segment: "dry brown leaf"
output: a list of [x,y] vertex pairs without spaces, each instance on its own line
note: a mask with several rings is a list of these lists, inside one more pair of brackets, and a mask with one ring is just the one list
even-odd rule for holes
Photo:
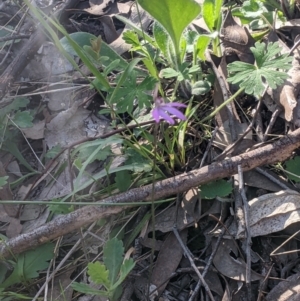
[[230,11],[229,10],[224,21],[223,27],[221,31],[222,34],[221,39],[224,45],[226,55],[230,55],[235,54],[239,57],[240,60],[247,63],[252,64],[254,63],[254,58],[253,54],[250,49],[250,47],[254,46],[255,41],[252,37],[248,30],[239,25],[234,19]]
[[75,265],[71,266],[67,269],[63,270],[62,272],[60,271],[59,275],[55,276],[51,290],[51,298],[52,300],[61,301],[70,301],[72,300],[72,296],[73,290],[70,284],[74,281],[71,278],[71,274],[73,273],[76,268],[76,266]]
[[[225,276],[238,281],[246,281],[246,264],[244,260],[238,256],[237,247],[231,239],[222,239],[215,256],[213,260],[214,265],[219,272]],[[263,276],[260,275],[253,271],[251,271],[251,281],[262,280]],[[213,248],[216,242],[216,239],[212,239],[212,246]],[[232,251],[236,257],[235,259],[230,255]]]
[[184,223],[187,224],[187,217],[188,215],[194,218],[195,226],[198,220],[197,219],[198,216],[199,218],[201,209],[200,205],[201,197],[198,188],[192,188],[186,192],[183,197],[181,205],[184,210]]
[[[296,126],[300,126],[300,104],[298,99],[298,95],[300,91],[300,53],[298,49],[293,50],[293,56],[292,67],[287,73],[289,77],[284,81],[283,85],[275,89],[268,88],[263,100],[265,104],[272,113],[278,108],[278,106],[284,109],[284,118],[289,122],[293,122]],[[290,49],[282,42],[274,32],[270,32],[268,39],[270,42],[274,42],[278,41],[282,49],[281,54],[289,53]]]
[[265,235],[283,230],[289,225],[300,221],[300,195],[298,192],[290,190],[286,191],[280,191],[276,193],[266,194],[254,199],[249,202],[250,209],[249,224],[251,232],[251,236],[253,237]]
[[46,120],[43,120],[36,122],[32,127],[28,128],[23,128],[22,131],[26,137],[34,140],[41,139],[45,138],[44,137],[45,121]]
[[26,221],[23,225],[22,233],[26,233],[32,231],[45,224],[46,223],[49,216],[50,212],[49,208],[43,208],[44,210],[39,216],[38,218],[31,220]]
[[[249,225],[251,233],[251,237],[261,236],[276,232],[283,230],[292,224],[299,223],[300,219],[300,195],[298,192],[291,190],[287,190],[281,191],[275,193],[265,194],[259,197],[249,201]],[[236,235],[236,227],[235,223],[232,223],[229,230],[232,235]]]
[[[211,291],[212,291],[220,296],[222,296],[224,291],[217,271],[210,269],[209,269],[206,274],[204,278],[207,284]],[[180,264],[180,267],[190,267],[190,263],[188,259],[187,258],[183,258]],[[205,264],[201,262],[197,262],[197,266],[201,273],[205,268]],[[197,282],[199,281],[199,278],[196,273],[191,273],[191,277]]]
[[[159,296],[163,292],[169,281],[170,275],[175,271],[179,264],[183,254],[183,251],[175,235],[171,232],[168,236],[164,242],[160,251],[153,270],[151,278],[151,284],[154,284],[157,288]],[[180,232],[180,236],[183,242],[186,243],[187,237],[187,229]]]
[[[279,185],[270,180],[265,176],[254,170],[250,170],[252,171],[245,172],[244,175],[244,181],[247,186],[249,186],[267,190],[270,191],[277,192],[282,189]],[[276,178],[280,181],[281,180],[275,173],[273,174],[271,173],[272,176]],[[282,182],[286,185],[287,183]]]
[[[8,182],[7,184],[3,185],[0,190],[1,191],[0,196],[0,200],[13,200],[13,196]],[[3,207],[6,212],[10,217],[15,217],[17,214],[19,205],[3,204]],[[0,162],[0,177],[4,177],[7,176],[6,170],[5,169],[1,161]]]
[[298,273],[294,275],[287,278],[287,279],[282,281],[269,292],[265,299],[267,301],[299,301],[300,299],[300,284],[299,280],[300,276],[300,273]]
[[6,230],[6,236],[9,238],[15,237],[21,233],[23,226],[21,224],[19,219],[14,218],[10,218],[10,223],[7,229]]
[[282,32],[288,33],[292,38],[293,40],[299,33],[300,35],[300,19],[292,19],[294,20],[290,20],[283,23],[283,25],[278,22],[279,23],[279,27],[276,23],[276,29]]
[[[149,26],[152,21],[152,18],[146,13],[147,12],[140,7],[139,8],[139,14],[136,8],[136,5],[132,5],[131,9],[131,13],[129,19],[128,17],[129,21],[136,25],[143,30],[147,30]],[[115,51],[115,52],[121,55],[128,51],[131,47],[131,45],[127,44],[123,39],[123,33],[128,30],[132,29],[130,26],[126,25],[123,32],[121,34],[115,41],[108,45]]]
[[[194,224],[194,219],[195,217],[198,222],[200,215],[200,213],[198,217],[195,211],[194,217],[189,215],[186,216],[187,220],[187,223],[184,222],[185,214],[184,210],[180,207],[176,211],[176,206],[172,206],[165,210],[161,213],[156,216],[155,221],[155,230],[162,231],[160,232],[166,233],[172,231],[175,221],[177,221],[177,230],[181,230],[188,227],[189,226]],[[151,223],[148,227],[148,233],[152,231],[152,225]],[[178,210],[178,214],[176,219],[176,214]]]
[[94,15],[99,15],[101,16],[107,13],[110,9],[110,5],[113,3],[112,0],[91,0],[89,1],[90,5],[90,8],[87,8],[83,10]]
[[118,38],[119,35],[116,30],[112,19],[110,16],[105,15],[100,18],[100,20],[102,24],[104,32],[106,42],[109,44],[111,43]]

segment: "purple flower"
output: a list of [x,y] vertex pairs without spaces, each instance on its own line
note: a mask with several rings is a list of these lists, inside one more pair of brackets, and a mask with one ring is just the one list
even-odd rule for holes
[[173,125],[175,123],[173,119],[172,119],[170,115],[174,115],[173,118],[176,117],[182,120],[186,120],[186,118],[184,114],[177,109],[178,108],[183,107],[183,108],[187,107],[186,105],[176,102],[169,103],[165,103],[162,97],[157,97],[154,102],[155,102],[155,106],[153,110],[152,111],[152,115],[156,122],[159,123],[160,119],[161,118]]

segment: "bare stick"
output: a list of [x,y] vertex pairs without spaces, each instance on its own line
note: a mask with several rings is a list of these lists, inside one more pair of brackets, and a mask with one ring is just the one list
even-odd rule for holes
[[49,241],[88,225],[97,220],[124,211],[124,209],[134,206],[134,202],[148,201],[152,201],[152,189],[154,189],[154,200],[158,200],[174,194],[181,193],[199,185],[236,174],[240,164],[244,172],[259,166],[281,162],[289,158],[294,150],[300,147],[300,128],[273,143],[251,151],[220,162],[216,162],[202,168],[154,183],[143,187],[132,189],[126,192],[111,196],[104,199],[92,206],[87,206],[60,217],[28,233],[22,234],[18,236],[0,244],[0,258],[7,258],[12,254],[17,254],[36,247]]

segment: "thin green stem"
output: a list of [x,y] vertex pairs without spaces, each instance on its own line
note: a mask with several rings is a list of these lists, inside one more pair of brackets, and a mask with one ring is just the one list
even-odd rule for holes
[[219,111],[232,101],[239,95],[244,91],[244,88],[240,88],[236,93],[229,98],[222,104],[218,107],[211,113],[199,122],[202,123],[210,119],[216,115]]

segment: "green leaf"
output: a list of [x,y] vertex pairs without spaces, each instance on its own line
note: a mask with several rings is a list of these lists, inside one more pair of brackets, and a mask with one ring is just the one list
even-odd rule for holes
[[198,39],[196,44],[196,52],[198,56],[201,60],[205,61],[205,55],[204,55],[207,48],[212,38],[206,35],[201,35]]
[[33,116],[27,111],[18,111],[12,118],[14,122],[15,123],[21,128],[29,128],[33,126],[32,119],[33,121]]
[[131,72],[128,76],[126,80],[123,84],[114,95],[114,103],[116,103],[116,112],[121,113],[127,112],[131,114],[134,106],[134,102],[137,101],[139,108],[146,108],[144,107],[150,108],[151,104],[152,97],[146,92],[153,90],[157,81],[154,77],[148,76],[139,84],[137,84],[137,72]]
[[16,157],[20,163],[26,167],[29,170],[33,172],[35,172],[35,171],[31,166],[26,160],[23,156],[15,142],[10,141],[6,141],[6,142],[3,147],[3,149],[4,149]]
[[153,29],[153,35],[157,44],[157,45],[161,51],[165,59],[169,62],[171,62],[170,54],[169,52],[170,42],[170,38],[168,34],[164,28],[160,23],[156,22],[154,22]]
[[5,288],[17,283],[23,282],[28,280],[34,278],[38,277],[39,275],[38,271],[45,269],[49,266],[49,262],[54,256],[54,244],[46,244],[36,248],[35,250],[31,250],[19,255],[14,269],[12,273],[0,286],[0,287]]
[[57,145],[57,146],[52,147],[45,155],[46,158],[51,159],[55,157],[62,149],[61,146]]
[[[86,45],[91,45],[91,40],[93,39],[97,39],[97,37],[96,36],[86,32],[77,32],[69,35],[73,40],[74,41],[82,48]],[[71,54],[75,56],[77,56],[77,53],[70,43],[66,37],[63,37],[60,41],[64,49]]]
[[126,156],[127,154],[128,158],[126,161],[126,165],[128,166],[132,166],[134,172],[148,172],[152,170],[152,162],[151,162],[135,150],[131,148],[128,148],[126,151]]
[[0,188],[1,190],[3,186],[7,184],[7,178],[8,180],[9,176],[3,176],[5,177],[0,177]]
[[167,78],[178,77],[180,73],[175,70],[172,68],[164,68],[166,69],[162,69],[160,72],[160,77],[165,78]]
[[152,38],[143,30],[141,30],[141,28],[132,22],[127,18],[123,16],[119,15],[115,15],[115,19],[116,18],[121,21],[125,24],[132,28],[140,37],[145,39],[149,44],[152,44],[154,42]]
[[[105,160],[108,156],[112,154],[111,147],[109,146],[103,146],[103,144],[99,150],[99,142],[97,146],[97,144],[93,145],[85,145],[85,147],[82,147],[78,154],[78,158],[83,162],[87,159],[89,158],[90,163],[95,162],[93,161],[98,160],[100,161]],[[89,144],[91,143],[86,143]],[[96,152],[94,151],[97,150]]]
[[[300,182],[300,156],[296,156],[296,157],[288,161],[287,160],[285,164],[286,166],[286,170],[288,171],[287,176],[290,180],[297,182],[297,183]],[[290,174],[288,173],[292,173],[293,174]]]
[[124,170],[124,171],[117,172],[116,175],[115,179],[117,187],[121,193],[127,190],[130,186],[132,182],[131,175],[128,171]]
[[216,196],[223,197],[228,196],[232,191],[232,187],[231,183],[228,182],[222,179],[223,180],[219,180],[203,185],[201,185],[201,198],[208,199],[212,199],[216,197]]
[[192,95],[203,95],[210,91],[210,86],[209,82],[208,82],[204,80],[200,80],[200,81],[195,82],[192,87]]
[[[102,62],[104,66],[106,66],[112,62],[116,60],[119,60],[119,65],[117,69],[115,70],[121,70],[125,69],[128,65],[127,61],[125,60],[119,55],[108,45],[103,41],[101,41],[101,45],[100,54],[101,57],[107,57],[110,59],[106,62]],[[71,38],[82,48],[86,45],[90,46],[91,44],[91,40],[97,39],[97,37],[96,36],[86,32],[77,32],[69,35],[70,39]],[[77,53],[71,44],[67,37],[63,37],[60,41],[65,50],[69,52],[71,54],[76,56],[78,55]]]
[[[98,139],[94,141],[88,142],[81,145],[74,150],[73,155],[77,153],[89,154],[89,156],[85,158],[85,161],[74,183],[75,191],[80,183],[80,181],[82,178],[84,172],[89,164],[95,160],[97,158],[104,158],[107,154],[107,147],[112,144],[121,143],[124,141],[117,136],[115,135],[104,139]],[[90,151],[85,149],[91,147]],[[103,151],[103,154],[100,153]]]
[[137,64],[141,59],[139,58],[135,58],[137,59],[133,59],[128,65],[124,71],[121,75],[118,81],[116,86],[113,91],[113,92],[109,98],[109,102],[113,104],[116,100],[116,93],[118,93],[120,88],[126,80],[132,74],[133,70]]
[[140,47],[141,47],[141,42],[140,44],[139,38],[137,34],[137,33],[132,30],[128,30],[123,33],[123,39],[126,43],[131,45],[135,47],[133,48]]
[[203,18],[207,26],[211,32],[218,30],[218,24],[219,20],[222,16],[221,14],[222,0],[204,0],[202,7],[202,12]]
[[110,240],[108,240],[104,246],[103,251],[103,260],[105,265],[109,272],[109,282],[113,285],[116,281],[123,261],[124,251],[123,243],[115,237]]
[[[8,265],[3,262],[5,261],[1,262],[0,263],[0,284],[4,281],[6,274],[8,270]],[[0,289],[0,294],[1,292],[1,287]]]
[[101,296],[109,296],[109,293],[105,291],[94,289],[88,285],[84,283],[81,283],[75,282],[71,284],[71,286],[72,288],[77,291],[85,294],[89,294]]
[[101,263],[97,261],[97,262],[88,264],[88,272],[87,272],[93,282],[97,284],[101,284],[104,285],[107,290],[109,290],[111,285],[108,277],[109,273],[104,264],[101,264]]
[[130,259],[126,259],[122,265],[121,268],[120,272],[120,276],[117,282],[112,286],[111,290],[113,290],[117,288],[118,286],[122,284],[122,283],[133,268],[134,268],[135,264],[135,263],[131,257]]
[[144,10],[154,17],[154,19],[161,23],[168,33],[172,40],[174,44],[176,51],[179,51],[180,39],[184,29],[197,17],[200,12],[200,5],[192,0],[150,0],[138,0],[138,2]]
[[278,43],[269,43],[267,47],[264,43],[256,42],[255,47],[251,47],[251,51],[253,52],[256,62],[256,66],[242,62],[234,62],[228,65],[228,69],[230,76],[227,81],[234,84],[239,84],[241,89],[242,87],[247,94],[252,94],[259,97],[263,92],[265,88],[264,83],[268,85],[273,89],[282,84],[288,76],[287,72],[279,71],[276,69],[288,70],[292,67],[291,63],[293,58],[287,54],[279,55],[278,54],[281,50]]
[[28,99],[24,97],[16,97],[13,101],[13,102],[1,109],[0,114],[2,116],[3,116],[13,111],[15,111],[23,107],[26,107],[29,102],[30,102],[29,99]]

